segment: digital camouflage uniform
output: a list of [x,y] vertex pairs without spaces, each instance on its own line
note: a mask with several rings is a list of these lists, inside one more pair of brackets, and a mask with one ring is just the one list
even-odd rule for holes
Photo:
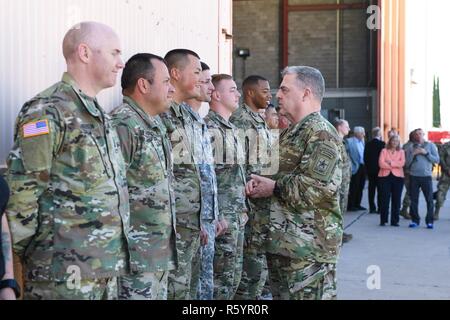
[[246,178],[243,165],[245,161],[243,148],[237,137],[236,127],[217,113],[210,110],[205,120],[208,126],[210,135],[213,141],[215,166],[218,193],[219,211],[228,222],[228,230],[222,235],[216,239],[216,244],[214,260],[214,299],[219,300],[232,300],[236,292],[241,279],[243,260],[243,254],[244,232],[245,224],[248,218],[247,213],[248,212],[245,191]]
[[[245,228],[244,252],[242,278],[234,299],[243,300],[252,300],[259,299],[262,293],[267,277],[267,262],[263,244],[268,231],[267,227],[269,222],[270,203],[270,199],[250,199],[250,205],[249,220]],[[246,177],[248,180],[251,174],[264,175],[273,174],[268,155],[272,147],[272,135],[261,115],[251,110],[249,106],[243,104],[240,108],[233,113],[229,121],[238,128],[238,134],[245,151]]]
[[177,259],[178,265],[177,269],[170,271],[168,281],[168,300],[187,300],[191,299],[190,294],[192,275],[192,265],[194,256],[197,254],[200,246],[200,222],[201,200],[201,184],[200,171],[194,160],[194,147],[196,147],[194,140],[194,123],[189,112],[189,106],[172,102],[169,111],[160,116],[168,132],[172,146],[174,167],[173,169],[175,180],[174,187],[176,210],[176,228],[177,232],[176,237]]
[[440,176],[437,188],[436,204],[435,211],[435,219],[439,218],[439,214],[440,210],[444,204],[448,190],[450,186],[450,141],[439,148],[440,163],[441,169],[441,176]]
[[214,284],[213,265],[215,246],[215,222],[219,219],[219,215],[217,195],[217,184],[213,161],[211,141],[206,124],[199,114],[193,110],[188,105],[188,111],[194,124],[194,159],[199,168],[201,183],[201,224],[208,237],[208,242],[205,246],[201,246],[198,253],[194,258],[194,264],[191,288],[191,298],[196,298],[200,300],[213,300]]
[[280,139],[280,172],[274,176],[277,186],[270,211],[270,230],[267,245],[269,273],[272,291],[274,299],[292,300],[301,299],[336,299],[336,278],[335,269],[342,241],[343,227],[339,201],[339,194],[342,181],[343,158],[345,150],[335,128],[318,113],[312,113],[298,123],[282,133]]
[[117,276],[124,274],[128,268],[127,247],[129,223],[129,210],[125,163],[120,151],[120,142],[108,116],[94,99],[81,92],[69,74],[65,73],[62,80],[26,103],[21,110],[17,119],[14,138],[15,142],[8,159],[8,170],[7,177],[11,192],[7,214],[16,252],[23,262],[26,283],[24,299],[82,299],[117,298]]
[[176,268],[175,221],[175,206],[172,186],[173,178],[171,145],[165,129],[158,116],[153,117],[149,115],[130,97],[124,97],[123,104],[112,112],[113,124],[118,133],[121,143],[121,148],[127,167],[127,178],[130,203],[130,227],[129,238],[130,274],[119,278],[119,299],[134,300],[159,300],[167,298],[167,283],[168,271]]
[[349,157],[346,146],[346,139],[342,140],[342,147],[344,147],[343,157],[344,155],[343,163],[342,184],[340,190],[340,207],[342,215],[347,212],[348,197],[349,189],[352,173],[350,157]]
[[[403,199],[401,212],[399,213],[404,217],[410,219],[410,217],[408,213],[411,202],[410,199],[410,179],[409,168],[405,166],[404,169],[404,184],[406,191]],[[407,150],[412,143],[413,142],[409,141],[407,143],[403,145],[403,150]]]

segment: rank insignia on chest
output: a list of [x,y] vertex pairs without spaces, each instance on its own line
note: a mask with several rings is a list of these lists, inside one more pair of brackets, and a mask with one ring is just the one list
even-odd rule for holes
[[44,120],[43,120],[27,123],[23,126],[23,138],[28,138],[43,135],[49,134],[50,132],[49,124],[47,119],[46,119]]

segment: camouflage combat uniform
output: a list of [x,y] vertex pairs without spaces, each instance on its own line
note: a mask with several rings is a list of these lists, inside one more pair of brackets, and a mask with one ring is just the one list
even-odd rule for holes
[[177,232],[176,237],[177,259],[178,265],[177,269],[170,271],[168,281],[168,300],[187,300],[191,299],[190,294],[192,275],[192,265],[194,256],[197,254],[200,246],[200,222],[201,200],[201,184],[200,171],[194,160],[194,152],[193,148],[196,147],[193,136],[194,134],[194,124],[188,110],[189,106],[172,102],[169,111],[160,116],[169,134],[173,152],[174,169],[173,170],[175,179],[174,188],[176,208],[176,228]]
[[[270,203],[270,199],[251,199],[250,204],[249,220],[245,228],[244,255],[243,268],[241,282],[237,291],[235,298],[239,300],[252,300],[259,299],[262,293],[267,277],[267,262],[263,244],[268,231],[267,227],[269,222]],[[246,175],[247,180],[251,174],[264,175],[272,174],[269,162],[260,158],[269,152],[272,146],[272,136],[264,120],[259,113],[253,111],[244,103],[239,109],[234,112],[230,118],[230,122],[238,128],[238,132],[240,139],[245,151]],[[243,138],[246,134],[248,138]]]
[[168,272],[176,268],[175,224],[175,206],[173,192],[171,184],[173,182],[172,157],[170,142],[159,116],[151,117],[130,97],[124,97],[123,104],[112,112],[113,124],[117,131],[121,142],[122,153],[127,164],[127,178],[130,202],[130,227],[129,238],[130,274],[119,278],[119,299],[134,300],[167,300],[167,286]]
[[243,259],[244,227],[247,220],[247,206],[245,192],[245,182],[246,184],[245,171],[243,165],[245,161],[242,147],[237,138],[236,127],[217,113],[211,110],[205,119],[213,142],[215,158],[215,169],[217,178],[217,182],[219,206],[219,211],[228,222],[228,231],[216,239],[216,244],[214,260],[214,299],[219,300],[232,300],[236,292],[241,279]]
[[343,229],[339,200],[339,194],[342,181],[342,169],[345,150],[335,128],[318,113],[312,113],[283,133],[280,138],[280,172],[274,176],[276,184],[270,215],[270,230],[267,244],[268,262],[271,286],[274,299],[292,300],[301,299],[336,299],[336,281],[335,268],[341,245]]
[[[410,178],[409,169],[406,165],[404,168],[404,184],[406,191],[403,199],[401,213],[400,211],[400,215],[407,219],[411,219],[411,218],[408,212],[411,204],[410,197]],[[413,142],[409,141],[408,142],[404,144],[402,148],[406,151],[412,143]]]
[[441,173],[442,173],[439,180],[437,188],[436,204],[434,216],[436,221],[439,217],[440,210],[444,204],[448,190],[450,186],[450,141],[440,147],[439,150]]
[[65,73],[62,80],[25,104],[19,114],[15,129],[15,143],[9,156],[7,177],[11,191],[11,196],[7,212],[14,244],[14,250],[23,261],[26,282],[24,299],[84,299],[117,298],[117,276],[125,273],[129,266],[127,255],[127,242],[129,226],[129,209],[125,162],[120,151],[120,142],[108,116],[93,98],[88,97],[80,90],[69,74]]
[[350,183],[352,174],[351,163],[345,144],[346,144],[346,139],[342,140],[343,145],[341,146],[345,149],[343,153],[344,158],[343,161],[343,165],[342,182],[340,190],[340,207],[342,215],[343,215],[347,212],[348,196]]
[[208,242],[205,246],[201,246],[198,253],[194,258],[192,280],[191,291],[191,298],[196,298],[200,300],[213,300],[214,284],[213,264],[215,248],[215,239],[216,235],[215,228],[215,223],[219,220],[219,215],[217,195],[217,186],[216,175],[214,169],[211,141],[206,124],[199,114],[193,110],[188,105],[187,110],[194,124],[194,159],[199,169],[201,181],[201,224],[208,237]]

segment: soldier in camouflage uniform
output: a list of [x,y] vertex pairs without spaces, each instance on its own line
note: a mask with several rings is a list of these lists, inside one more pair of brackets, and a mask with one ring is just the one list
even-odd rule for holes
[[438,189],[436,197],[436,202],[434,216],[434,220],[438,220],[439,216],[440,210],[445,202],[447,193],[450,186],[450,142],[445,143],[447,144],[442,145],[439,149],[441,172],[442,173],[439,180],[437,188]]
[[123,104],[112,112],[112,119],[120,138],[122,151],[127,167],[127,178],[130,201],[130,229],[129,236],[130,274],[119,278],[119,299],[132,300],[167,300],[167,286],[168,272],[176,268],[175,221],[175,207],[173,191],[172,152],[169,139],[158,115],[167,110],[173,90],[166,65],[162,58],[151,54],[137,54],[128,61],[122,74],[122,85],[124,96]]
[[176,207],[176,242],[178,265],[177,269],[170,271],[168,282],[168,300],[191,300],[190,294],[192,275],[192,265],[194,256],[199,252],[200,240],[201,183],[200,171],[194,160],[194,124],[189,111],[190,107],[185,105],[183,101],[201,96],[199,84],[201,69],[199,56],[193,51],[182,49],[175,49],[166,54],[165,59],[167,63],[172,84],[175,88],[174,97],[168,112],[160,115],[170,137],[173,152],[174,170],[173,168],[175,178],[174,187]]
[[[403,200],[402,204],[402,208],[400,211],[400,215],[406,219],[411,221],[411,217],[409,213],[408,214],[411,203],[410,198],[410,178],[409,167],[405,166],[404,169],[404,183],[406,191]],[[415,130],[409,134],[409,138],[408,142],[404,144],[402,148],[405,152],[409,148],[412,143],[413,135],[415,131]]]
[[237,128],[229,122],[229,116],[238,108],[240,94],[231,76],[222,74],[213,76],[213,82],[215,89],[210,105],[210,110],[205,119],[212,137],[215,155],[215,169],[217,177],[218,190],[219,210],[227,221],[228,229],[216,239],[216,246],[214,260],[214,300],[232,300],[236,292],[241,279],[243,259],[244,227],[248,219],[247,212],[248,212],[245,191],[246,178],[245,174],[243,149],[237,138]]
[[[343,144],[345,148],[344,156],[345,156],[343,163],[343,168],[342,183],[340,191],[340,206],[341,212],[343,216],[347,211],[348,197],[349,189],[352,173],[351,166],[351,162],[348,154],[345,137],[348,136],[350,129],[348,122],[346,120],[338,119],[334,125],[338,133],[342,140]],[[343,244],[349,241],[353,238],[352,234],[343,233]]]
[[[271,149],[272,143],[272,135],[260,113],[266,108],[271,99],[269,82],[265,78],[258,76],[249,76],[243,83],[244,104],[238,110],[234,112],[230,118],[230,122],[239,129],[240,139],[245,151],[246,172],[247,178],[252,174],[264,175],[271,173],[270,166],[264,158],[266,153]],[[267,277],[267,266],[266,255],[263,246],[269,220],[270,204],[270,199],[252,199],[250,202],[249,220],[245,229],[244,256],[243,269],[241,281],[237,292],[235,298],[239,300],[251,300],[260,299]],[[243,139],[242,135],[250,135]]]
[[61,81],[25,103],[18,116],[15,129],[15,143],[9,156],[7,178],[12,192],[7,212],[14,244],[14,250],[23,262],[26,282],[24,293],[24,299],[117,299],[117,276],[124,274],[128,268],[127,247],[129,224],[129,210],[125,163],[120,151],[120,142],[108,116],[94,97],[102,89],[115,86],[117,72],[124,67],[120,57],[120,42],[113,30],[104,25],[96,23],[82,23],[69,30],[64,39],[63,47],[68,69]]
[[283,81],[277,95],[282,113],[292,121],[293,125],[280,136],[280,172],[271,179],[256,176],[247,184],[247,192],[252,197],[272,196],[270,231],[267,244],[269,272],[274,299],[296,300],[305,299],[336,299],[336,264],[341,244],[343,230],[339,196],[342,179],[343,160],[345,151],[340,138],[334,127],[320,115],[321,103],[325,87],[323,77],[318,70],[308,67],[287,67],[283,73]]
[[205,62],[201,62],[202,69],[200,83],[200,97],[187,100],[188,112],[194,125],[193,137],[194,139],[194,159],[199,168],[201,183],[201,227],[206,236],[205,243],[199,248],[199,252],[195,255],[193,264],[195,267],[192,272],[191,298],[196,298],[200,300],[212,300],[214,289],[213,265],[216,233],[216,224],[218,224],[219,216],[217,194],[217,184],[213,161],[211,141],[206,124],[198,112],[203,102],[209,102],[214,88],[211,81],[210,69]]

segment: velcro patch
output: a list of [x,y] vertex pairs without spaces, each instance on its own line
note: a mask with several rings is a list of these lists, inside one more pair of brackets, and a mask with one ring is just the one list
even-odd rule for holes
[[332,144],[326,141],[324,141],[316,148],[311,158],[310,173],[312,178],[318,179],[319,181],[323,181],[327,182],[331,179],[333,171],[338,161],[338,158]]
[[49,124],[47,119],[43,119],[45,120],[41,120],[33,122],[26,123],[22,128],[23,128],[23,138],[28,138],[43,135],[49,134],[50,132]]

